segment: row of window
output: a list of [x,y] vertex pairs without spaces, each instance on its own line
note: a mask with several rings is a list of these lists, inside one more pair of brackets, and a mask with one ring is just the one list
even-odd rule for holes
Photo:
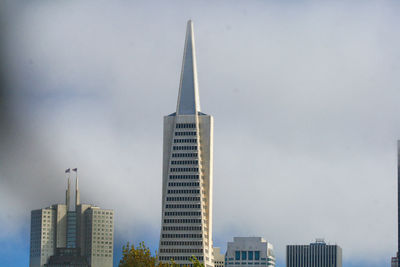
[[93,244],[93,248],[104,249],[104,248],[108,249],[112,249],[114,247],[110,246],[97,244]]
[[92,212],[95,214],[104,215],[113,215],[113,211],[104,211],[98,210],[100,211],[96,211]]
[[110,234],[110,237],[101,237],[99,236],[95,237],[97,236],[92,236],[93,242],[96,242],[96,240],[113,240],[113,239]]
[[[245,265],[252,266],[258,266],[258,265],[271,267],[275,267],[275,265],[274,263],[260,262],[225,262],[226,267],[227,266],[229,265],[241,266]],[[214,266],[216,267],[216,265]]]
[[174,143],[197,143],[197,139],[174,139]]
[[[108,235],[112,236],[112,233],[108,233],[106,232],[110,232],[109,231],[102,229],[97,229],[97,231],[93,231],[93,235]],[[105,231],[106,233],[101,233]],[[94,230],[96,230],[95,228]]]
[[93,256],[102,257],[112,257],[112,254],[93,254]]
[[190,223],[199,224],[201,223],[201,219],[164,219],[164,223],[168,224],[171,223]]
[[[260,251],[235,251],[235,260],[253,260],[253,257],[255,261],[260,259]],[[254,257],[253,256],[254,254]]]
[[200,197],[168,197],[167,196],[166,201],[200,201]]
[[[191,261],[189,260],[193,257],[191,256],[172,256],[174,257],[166,256],[159,256],[159,260],[162,261],[172,261],[170,260],[177,261]],[[203,256],[196,256],[196,257],[199,261],[203,261]],[[192,267],[193,265],[194,264],[190,264],[186,265],[186,264],[183,266],[188,266]]]
[[102,249],[96,248],[98,249],[94,248],[93,249],[92,251],[95,252],[101,252],[112,253],[112,250]]
[[108,223],[112,224],[114,222],[111,220],[106,220],[108,219],[104,220],[99,220],[101,219],[98,220],[94,219],[93,222],[104,223]]
[[111,246],[112,242],[110,241],[111,242],[105,241],[106,242],[102,241],[93,241],[93,244],[97,244],[95,243],[100,244],[110,244]]
[[172,156],[173,158],[178,157],[185,158],[185,157],[189,158],[192,157],[197,158],[198,154],[199,153],[173,153]]
[[183,212],[179,211],[181,212],[165,212],[165,216],[200,216],[201,214],[201,212],[196,212],[192,211],[188,212]]
[[202,238],[202,234],[188,234],[184,233],[186,234],[162,234],[162,238]]
[[197,150],[197,146],[173,146],[173,150]]
[[167,204],[166,207],[168,209],[198,209],[200,208],[200,204]]
[[98,228],[102,227],[103,228],[107,228],[112,229],[112,225],[107,224],[95,223],[93,225],[94,228]]
[[198,168],[170,168],[170,172],[198,172]]
[[193,186],[191,187],[199,186],[199,182],[170,182],[169,181],[168,186],[173,187],[178,187]]
[[161,245],[174,246],[198,246],[202,245],[202,241],[161,241]]
[[201,191],[197,189],[193,189],[191,190],[168,190],[168,194],[199,194],[200,192]]
[[175,136],[196,136],[197,132],[195,131],[189,131],[191,132],[187,131],[189,132],[175,132]]
[[177,123],[176,126],[176,128],[196,128],[196,124],[194,123]]
[[163,229],[165,231],[201,231],[201,226],[164,226]]
[[172,249],[160,249],[160,253],[196,253],[200,254],[198,253],[203,253],[203,249],[178,249],[174,248]]
[[169,175],[169,178],[172,179],[199,179],[199,175],[197,174],[193,175],[189,175],[185,174],[186,175]]
[[196,165],[198,164],[198,160],[172,160],[171,163],[173,165],[191,165],[195,164]]

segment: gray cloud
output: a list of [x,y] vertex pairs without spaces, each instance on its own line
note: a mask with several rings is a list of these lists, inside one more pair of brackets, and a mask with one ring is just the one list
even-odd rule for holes
[[[214,231],[216,245],[223,246],[234,235],[262,235],[275,245],[278,256],[283,259],[286,244],[311,242],[315,237],[322,237],[343,247],[346,260],[384,261],[395,253],[396,139],[400,136],[399,105],[399,31],[398,4],[394,2],[354,2],[349,3],[304,1],[300,3],[256,2],[248,3],[176,1],[168,2],[123,2],[89,1],[81,3],[41,1],[43,2],[7,2],[5,53],[8,65],[9,91],[4,91],[7,119],[3,120],[0,160],[0,207],[7,212],[0,214],[0,225],[11,230],[0,238],[9,238],[23,226],[30,210],[63,201],[63,168],[76,166],[81,170],[82,197],[84,201],[116,210],[116,229],[119,234],[126,233],[127,240],[138,238],[143,231],[160,231],[162,116],[173,112],[176,104],[186,19],[193,18],[195,25],[201,103],[203,111],[215,116]],[[11,210],[6,205],[11,202],[16,206]]]

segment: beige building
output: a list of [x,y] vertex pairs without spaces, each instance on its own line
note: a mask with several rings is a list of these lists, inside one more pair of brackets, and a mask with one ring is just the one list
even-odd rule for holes
[[189,21],[187,27],[185,46],[178,99],[176,112],[164,117],[163,164],[162,209],[162,217],[159,250],[159,261],[168,262],[172,259],[179,265],[191,265],[190,259],[193,255],[208,267],[213,266],[212,227],[213,145],[213,117],[200,112],[200,106],[197,77],[193,24]]
[[225,267],[225,258],[224,254],[221,254],[220,249],[221,248],[215,247],[213,248],[214,262],[214,267]]
[[[30,267],[64,267],[68,266],[81,267],[112,267],[113,263],[113,258],[114,214],[112,210],[105,210],[95,206],[86,204],[81,204],[80,201],[77,175],[76,177],[76,185],[75,202],[73,206],[70,205],[70,176],[68,179],[68,186],[66,192],[66,203],[53,205],[47,208],[35,210],[31,212],[30,262]],[[67,172],[69,176],[69,168]]]

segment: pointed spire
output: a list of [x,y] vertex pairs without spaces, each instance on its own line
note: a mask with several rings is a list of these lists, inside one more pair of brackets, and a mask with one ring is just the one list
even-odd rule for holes
[[70,203],[70,178],[68,175],[68,181],[66,193],[66,201],[67,211],[69,211]]
[[190,19],[187,24],[187,28],[185,44],[182,67],[177,107],[177,115],[186,115],[197,114],[200,110],[200,104],[198,90],[197,72],[195,50],[193,23]]
[[75,202],[75,206],[79,205],[80,203],[80,195],[78,181],[78,170],[79,169],[75,168],[73,170],[76,174],[76,187]]

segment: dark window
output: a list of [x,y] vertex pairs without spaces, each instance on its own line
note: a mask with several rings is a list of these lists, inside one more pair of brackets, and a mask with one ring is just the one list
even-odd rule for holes
[[240,251],[235,251],[235,260],[240,260]]
[[248,251],[248,260],[253,260],[253,251]]

